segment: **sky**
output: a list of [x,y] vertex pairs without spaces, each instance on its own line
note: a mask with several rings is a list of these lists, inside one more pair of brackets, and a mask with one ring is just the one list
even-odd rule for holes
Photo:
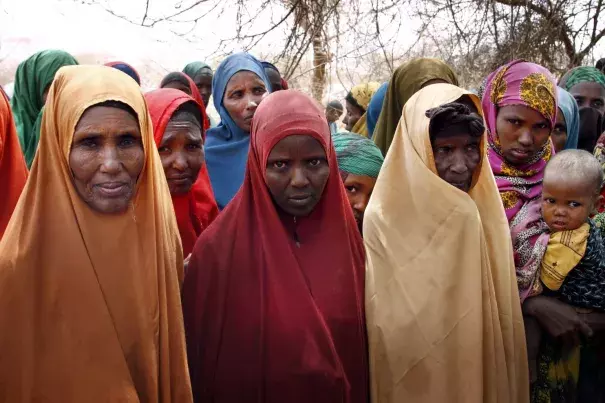
[[[196,9],[193,14],[185,14],[175,19],[187,20],[202,13],[209,13],[195,27],[191,24],[158,23],[154,28],[142,27],[111,15],[105,10],[110,7],[115,13],[140,22],[145,8],[145,0],[94,0],[103,5],[88,5],[89,0],[0,0],[0,85],[12,81],[17,64],[41,49],[61,48],[77,56],[85,55],[87,63],[102,63],[115,60],[126,61],[140,71],[144,86],[152,89],[159,77],[170,71],[180,71],[185,64],[194,60],[203,60],[216,67],[224,55],[240,49],[234,40],[220,49],[221,41],[235,36],[238,16],[232,0],[209,1],[207,9]],[[372,74],[363,66],[358,66],[355,54],[362,50],[360,44],[345,40],[338,47],[339,64],[333,62],[327,97],[339,96],[346,90],[339,83],[340,79],[352,81],[350,77],[337,76],[335,69],[362,70],[362,74]],[[246,10],[240,19],[254,21],[242,35],[262,32],[284,13],[283,9],[261,9],[262,0],[245,0]],[[256,57],[270,59],[282,49],[288,28],[284,26],[273,31],[259,44],[252,49]],[[397,38],[397,46],[404,48],[412,43],[415,25],[409,22],[401,27],[392,24],[394,32],[383,31],[383,38]],[[156,18],[174,12],[174,5],[180,2],[185,6],[194,0],[152,0],[149,15]],[[359,0],[366,3],[369,11],[371,0]],[[182,36],[176,35],[174,31],[187,32]],[[220,5],[213,9],[208,8],[216,4]]]

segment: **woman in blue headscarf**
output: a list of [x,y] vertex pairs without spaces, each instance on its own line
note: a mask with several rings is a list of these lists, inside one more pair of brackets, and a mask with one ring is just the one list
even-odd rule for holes
[[371,140],[378,119],[380,115],[385,96],[388,88],[388,82],[383,83],[372,97],[368,107],[367,114],[367,120],[368,136]]
[[244,53],[238,53],[228,57],[220,64],[215,73],[213,80],[214,105],[220,116],[221,120],[220,124],[208,131],[205,145],[206,159],[208,170],[218,206],[221,210],[229,203],[240,187],[243,182],[248,155],[251,121],[257,107],[271,87],[260,62],[250,54]]
[[579,124],[579,109],[575,98],[567,91],[559,87],[557,90],[559,110],[558,108],[556,125],[551,135],[551,138],[556,151],[558,152],[565,149],[574,149],[578,148],[578,140],[580,127]]

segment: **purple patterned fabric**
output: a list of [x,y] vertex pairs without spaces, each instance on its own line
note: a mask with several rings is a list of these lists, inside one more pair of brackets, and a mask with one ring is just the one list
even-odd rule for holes
[[488,159],[496,180],[510,226],[514,250],[518,284],[522,301],[531,294],[549,237],[546,226],[542,220],[540,208],[540,202],[544,169],[554,152],[551,141],[547,142],[539,153],[527,164],[520,166],[513,166],[505,160],[502,154],[496,127],[497,114],[500,107],[511,105],[522,105],[534,109],[551,122],[551,127],[555,126],[557,109],[556,81],[550,72],[543,67],[533,63],[517,60],[499,68],[488,77],[482,101],[488,132]]

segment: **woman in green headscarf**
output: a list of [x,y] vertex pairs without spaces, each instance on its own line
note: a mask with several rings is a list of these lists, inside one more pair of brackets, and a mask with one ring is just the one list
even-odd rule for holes
[[559,85],[570,93],[575,99],[578,105],[579,109],[580,128],[578,142],[578,148],[592,153],[597,145],[597,141],[605,128],[603,116],[605,112],[605,74],[596,68],[591,66],[581,66],[573,69],[566,73],[560,80]]
[[347,195],[350,204],[360,232],[362,231],[363,218],[365,210],[368,204],[384,160],[383,156],[372,140],[354,133],[344,132],[340,132],[332,137],[340,173]]
[[[208,64],[198,61],[188,63],[182,71],[193,80],[199,91],[206,108],[208,108],[210,99],[212,92],[213,70]],[[209,113],[208,117],[211,127],[216,127],[216,123]]]
[[22,62],[17,68],[13,96],[11,100],[11,105],[20,143],[28,168],[31,167],[38,145],[42,112],[46,99],[47,93],[56,73],[61,67],[78,64],[75,58],[65,51],[57,50],[46,50],[37,53]]
[[373,140],[385,156],[390,146],[402,115],[402,111],[405,104],[417,91],[429,85],[439,83],[448,83],[458,86],[458,81],[457,76],[449,66],[444,62],[438,59],[428,58],[418,58],[410,61],[397,68],[390,79],[388,88],[379,118],[374,131]]

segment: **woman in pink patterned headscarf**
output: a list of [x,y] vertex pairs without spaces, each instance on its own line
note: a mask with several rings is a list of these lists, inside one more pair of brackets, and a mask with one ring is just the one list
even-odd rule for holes
[[482,102],[488,130],[489,147],[488,152],[489,161],[496,180],[511,229],[520,295],[522,301],[529,296],[536,285],[537,272],[548,241],[547,227],[541,219],[540,202],[544,169],[554,151],[550,137],[556,121],[557,102],[556,81],[550,72],[542,66],[522,61],[513,61],[495,71],[488,77]]

